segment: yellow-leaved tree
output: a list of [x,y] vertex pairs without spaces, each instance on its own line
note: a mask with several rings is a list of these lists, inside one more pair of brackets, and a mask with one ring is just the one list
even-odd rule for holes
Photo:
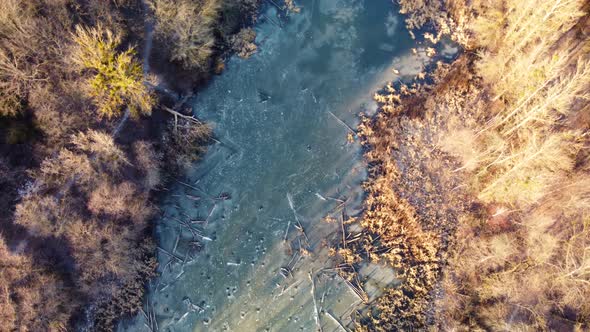
[[144,76],[140,62],[135,59],[135,51],[132,47],[124,51],[118,51],[122,37],[99,25],[95,27],[87,27],[77,26],[74,36],[75,46],[72,56],[73,62],[83,71],[88,71],[92,73],[88,80],[87,92],[94,100],[100,115],[109,118],[120,115],[124,107],[128,107],[133,115],[150,114],[155,101],[149,89],[144,83]]

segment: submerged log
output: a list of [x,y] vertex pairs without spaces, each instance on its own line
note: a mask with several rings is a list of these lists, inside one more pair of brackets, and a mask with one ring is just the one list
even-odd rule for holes
[[322,330],[321,323],[319,318],[320,312],[318,308],[316,299],[315,294],[316,290],[315,289],[315,282],[311,272],[308,272],[308,276],[311,282],[312,287],[311,289],[311,293],[315,310],[314,316],[318,331],[322,332]]
[[196,201],[200,201],[201,198],[200,197],[187,194],[185,194],[185,197],[191,200]]
[[343,331],[348,332],[348,331],[344,325],[332,314],[328,311],[326,311],[326,314],[340,327]]

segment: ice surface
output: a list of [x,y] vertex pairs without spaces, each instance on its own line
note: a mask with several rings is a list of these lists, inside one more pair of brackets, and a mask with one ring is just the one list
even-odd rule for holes
[[[350,313],[360,301],[338,276],[321,270],[332,266],[326,251],[329,240],[340,236],[340,225],[320,221],[329,213],[341,210],[345,201],[345,214],[356,214],[362,198],[361,182],[367,175],[358,144],[349,144],[345,139],[349,129],[336,118],[353,127],[361,110],[376,107],[371,102],[372,92],[389,80],[397,79],[391,70],[394,63],[411,68],[401,74],[409,74],[422,68],[425,59],[409,51],[414,46],[390,0],[307,0],[298,2],[303,11],[285,21],[282,29],[268,21],[257,25],[259,52],[248,60],[233,57],[227,65],[227,70],[194,98],[194,112],[200,118],[212,124],[219,143],[212,146],[203,160],[174,186],[161,207],[163,213],[157,228],[161,277],[153,282],[146,300],[146,312],[155,314],[159,331],[316,331],[315,313],[308,274],[312,273],[316,286],[315,295],[324,331],[341,330],[334,318],[346,325],[350,321]],[[366,266],[367,273],[380,275],[371,286],[376,289],[394,281],[393,272]],[[122,331],[147,331],[145,315],[140,315],[118,327]],[[278,21],[270,5],[266,16]]]

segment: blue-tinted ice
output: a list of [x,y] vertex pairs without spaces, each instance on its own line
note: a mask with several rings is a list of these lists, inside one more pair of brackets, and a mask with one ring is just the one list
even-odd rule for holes
[[[358,212],[362,196],[361,183],[367,174],[358,143],[347,143],[347,135],[357,122],[359,111],[373,111],[372,93],[396,76],[391,69],[395,66],[404,76],[420,72],[426,59],[421,51],[414,55],[410,50],[414,46],[391,0],[305,0],[298,3],[302,8],[301,13],[293,15],[278,28],[275,8],[269,3],[264,15],[273,21],[264,20],[256,27],[259,52],[249,59],[231,58],[226,70],[194,99],[194,112],[201,119],[213,125],[217,141],[203,159],[172,187],[161,208],[163,212],[157,228],[161,277],[152,282],[146,301],[147,316],[155,315],[159,331],[315,331],[319,322],[325,331],[335,331],[350,323],[352,311],[360,305],[360,300],[337,275],[321,269],[334,267],[327,252],[330,239],[341,238],[341,222],[327,223],[321,221],[330,212],[338,220],[342,213],[353,215]],[[373,274],[373,280],[365,287],[370,296],[395,279],[392,272],[369,265],[361,272],[365,275]],[[142,314],[120,326],[120,330],[146,331],[146,315]],[[311,274],[315,284],[315,292],[312,296]]]

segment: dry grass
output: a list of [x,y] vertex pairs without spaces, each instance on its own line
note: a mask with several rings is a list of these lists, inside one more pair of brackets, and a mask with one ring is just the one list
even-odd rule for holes
[[[581,330],[590,328],[590,307],[586,304],[590,293],[588,199],[588,130],[587,105],[590,77],[588,48],[586,2],[581,0],[474,2],[467,8],[462,1],[402,2],[402,10],[408,14],[408,25],[414,29],[428,24],[444,34],[449,34],[471,52],[463,55],[449,68],[434,73],[434,86],[386,88],[386,93],[375,95],[382,110],[375,120],[364,122],[360,129],[369,150],[365,155],[373,166],[362,224],[369,233],[395,236],[397,242],[388,243],[389,253],[366,256],[376,260],[387,260],[390,252],[401,253],[404,260],[394,261],[394,266],[401,270],[405,280],[400,287],[388,291],[373,307],[373,312],[364,323],[371,330],[383,330],[433,327],[444,330]],[[405,276],[422,266],[420,257],[407,248],[425,243],[437,254],[428,262],[432,272],[416,274],[418,282]],[[429,205],[442,212],[438,215],[429,214]],[[429,35],[425,38],[436,42],[441,35]],[[439,169],[434,178],[427,175],[429,170]],[[421,200],[420,190],[429,192]],[[412,177],[412,173],[422,173],[423,177]],[[456,162],[444,164],[448,157]]]
[[[366,259],[387,264],[395,268],[402,283],[398,287],[390,289],[372,305],[369,315],[361,321],[362,327],[371,330],[382,331],[420,329],[433,323],[429,313],[433,297],[432,292],[440,278],[441,270],[446,261],[445,253],[450,235],[455,229],[457,216],[465,210],[465,195],[459,189],[459,176],[446,170],[457,167],[457,163],[439,148],[439,137],[448,117],[439,115],[434,108],[424,110],[425,105],[439,105],[450,99],[457,101],[460,96],[470,93],[469,86],[451,89],[444,89],[444,93],[430,95],[423,99],[428,90],[423,87],[394,87],[390,85],[386,90],[388,95],[376,95],[382,102],[382,111],[373,119],[364,118],[358,130],[363,143],[368,149],[364,156],[370,164],[370,178],[365,185],[367,194],[364,204],[365,211],[360,220],[360,224],[366,233],[364,242],[353,249]],[[440,77],[445,77],[449,87],[453,77],[464,68],[465,63],[457,63],[456,68],[442,66],[438,71]],[[407,109],[424,109],[423,114],[409,116]],[[452,112],[459,113],[464,101],[455,105]]]

